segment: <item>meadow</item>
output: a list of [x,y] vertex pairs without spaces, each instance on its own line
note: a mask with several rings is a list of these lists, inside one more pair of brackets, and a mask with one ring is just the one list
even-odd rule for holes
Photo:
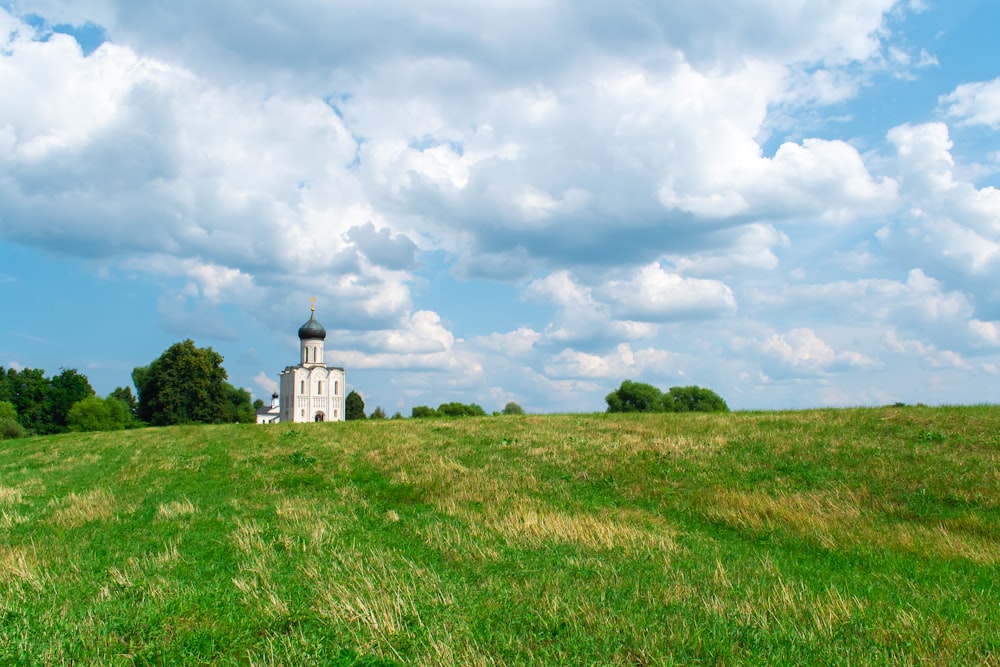
[[559,665],[820,664],[831,665],[1000,664],[1000,406],[904,407],[728,414],[607,414],[375,421],[298,425],[187,426],[21,439],[0,444],[0,665]]

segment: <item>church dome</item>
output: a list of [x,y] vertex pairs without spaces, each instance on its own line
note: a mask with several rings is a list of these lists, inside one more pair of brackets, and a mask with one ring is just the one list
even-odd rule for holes
[[301,326],[298,331],[298,336],[300,340],[313,339],[325,340],[327,334],[325,329],[315,318],[313,313],[308,321]]

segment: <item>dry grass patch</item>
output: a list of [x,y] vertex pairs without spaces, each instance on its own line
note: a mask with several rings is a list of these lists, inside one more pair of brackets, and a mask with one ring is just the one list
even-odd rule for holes
[[189,499],[185,498],[178,501],[172,501],[168,503],[161,503],[158,507],[157,518],[163,520],[177,519],[183,517],[192,516],[198,512],[198,509]]
[[709,518],[722,521],[735,528],[755,532],[784,530],[794,535],[815,541],[827,548],[863,545],[920,553],[927,553],[946,558],[962,558],[983,564],[1000,563],[1000,537],[992,539],[975,534],[967,534],[942,524],[932,527],[911,523],[886,524],[874,521],[863,513],[863,507],[874,504],[866,491],[837,490],[824,492],[793,493],[774,496],[761,492],[744,492],[716,488],[705,501]]
[[[626,553],[671,551],[675,546],[674,530],[662,520],[637,510],[607,510],[597,513],[570,513],[557,511],[535,501],[519,500],[510,508],[488,509],[483,519],[485,526],[504,537],[510,544],[536,547],[548,542],[573,544],[593,550],[623,549]],[[466,520],[476,521],[476,516],[467,513]]]
[[115,515],[116,505],[114,497],[110,492],[100,489],[95,489],[79,496],[74,491],[64,498],[51,500],[49,505],[56,508],[51,517],[51,522],[66,528],[75,528],[91,521],[109,519]]
[[37,558],[34,552],[19,546],[0,546],[0,582],[16,590],[22,590],[25,586],[37,590],[43,588]]
[[774,496],[761,492],[744,492],[726,489],[714,489],[705,502],[709,518],[722,521],[736,528],[754,531],[773,530],[780,527],[798,535],[815,539],[825,547],[833,547],[839,534],[851,534],[861,514],[861,497],[853,491],[841,490],[830,492],[805,492]]
[[[403,661],[396,647],[402,642],[412,646],[428,647],[430,630],[422,618],[421,611],[436,607],[448,607],[455,604],[451,594],[443,590],[440,578],[436,573],[395,552],[373,548],[363,550],[343,549],[332,554],[329,561],[303,568],[304,575],[311,581],[316,591],[315,609],[321,615],[348,628],[357,644],[366,650],[370,649],[385,657]],[[425,655],[411,656],[412,664],[442,664],[425,652]]]
[[289,607],[281,596],[273,580],[271,572],[276,558],[274,549],[264,540],[261,527],[254,521],[239,521],[235,530],[230,533],[231,541],[242,555],[238,567],[240,575],[232,579],[233,584],[243,595],[245,603],[256,608],[269,617],[276,618],[288,616]]
[[19,504],[23,502],[22,493],[21,489],[0,485],[0,504],[8,505],[15,504]]

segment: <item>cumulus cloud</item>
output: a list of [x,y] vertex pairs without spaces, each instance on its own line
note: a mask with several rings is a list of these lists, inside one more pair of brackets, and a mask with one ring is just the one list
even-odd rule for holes
[[946,106],[946,114],[950,117],[958,119],[959,123],[965,125],[984,125],[994,129],[1000,128],[1000,78],[989,81],[962,84],[949,94],[940,97],[939,102]]
[[404,234],[393,235],[387,227],[376,231],[375,227],[370,221],[361,226],[356,226],[349,229],[346,236],[351,241],[356,244],[359,248],[372,263],[391,270],[415,269],[417,245]]
[[269,397],[278,392],[278,385],[276,381],[272,379],[270,375],[265,371],[261,371],[253,378],[256,385],[264,391],[267,397]]
[[665,270],[657,263],[643,267],[627,280],[612,281],[596,291],[615,316],[627,320],[654,322],[690,318],[703,318],[730,314],[736,311],[736,301],[732,291],[727,285],[719,281],[685,277]]
[[853,369],[867,371],[880,369],[885,365],[879,360],[858,352],[847,350],[837,351],[811,328],[801,327],[782,333],[775,333],[762,340],[737,340],[738,348],[754,348],[763,354],[765,371],[772,377],[805,377]]

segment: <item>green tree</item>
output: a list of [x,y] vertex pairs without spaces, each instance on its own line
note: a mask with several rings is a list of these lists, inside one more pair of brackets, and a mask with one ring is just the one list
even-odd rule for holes
[[663,397],[664,408],[668,411],[681,412],[729,412],[729,408],[724,399],[712,390],[693,385],[684,387],[671,387]]
[[50,380],[48,393],[49,397],[49,423],[46,431],[50,433],[65,432],[68,428],[68,414],[73,405],[86,398],[93,397],[95,393],[86,376],[79,373],[74,369],[61,369],[61,372]]
[[87,431],[110,431],[126,429],[131,422],[131,415],[128,405],[113,395],[103,399],[93,396],[79,401],[70,409],[67,419],[69,430],[74,432]]
[[[8,371],[2,366],[0,366],[0,402],[12,402],[12,392],[10,382],[8,379]],[[10,373],[16,373],[12,368]]]
[[28,433],[45,434],[50,432],[49,383],[43,370],[26,368],[19,371],[8,369],[8,385],[10,392],[11,402],[14,406],[17,414],[17,420]]
[[606,395],[607,412],[611,413],[624,412],[657,412],[663,410],[662,393],[658,388],[648,384],[624,380],[619,388]]
[[188,339],[170,347],[147,367],[138,367],[133,370],[133,382],[138,390],[137,413],[142,421],[155,426],[188,423],[220,423],[234,420],[232,387],[226,382],[227,374],[222,365],[223,357],[210,348],[197,348],[192,340]]
[[457,402],[442,403],[437,409],[437,413],[442,416],[458,417],[469,416],[485,416],[486,412],[482,407],[475,403],[469,404],[464,404]]
[[346,420],[358,420],[365,419],[365,408],[363,398],[356,391],[352,390],[345,398],[345,416]]
[[227,409],[225,414],[224,421],[230,423],[256,423],[256,417],[251,399],[251,394],[247,390],[235,387],[226,382],[226,389]]
[[431,418],[440,416],[438,412],[434,408],[427,406],[414,406],[411,411],[411,418]]
[[0,440],[21,438],[25,435],[25,430],[18,421],[16,410],[13,404],[8,401],[0,401]]
[[386,414],[380,406],[377,406],[368,419],[386,419]]
[[521,415],[525,414],[523,408],[515,402],[511,401],[506,404],[503,409],[502,412],[503,415]]
[[130,387],[116,387],[116,389],[109,394],[109,397],[113,397],[125,403],[129,410],[134,420],[137,416],[137,401]]

